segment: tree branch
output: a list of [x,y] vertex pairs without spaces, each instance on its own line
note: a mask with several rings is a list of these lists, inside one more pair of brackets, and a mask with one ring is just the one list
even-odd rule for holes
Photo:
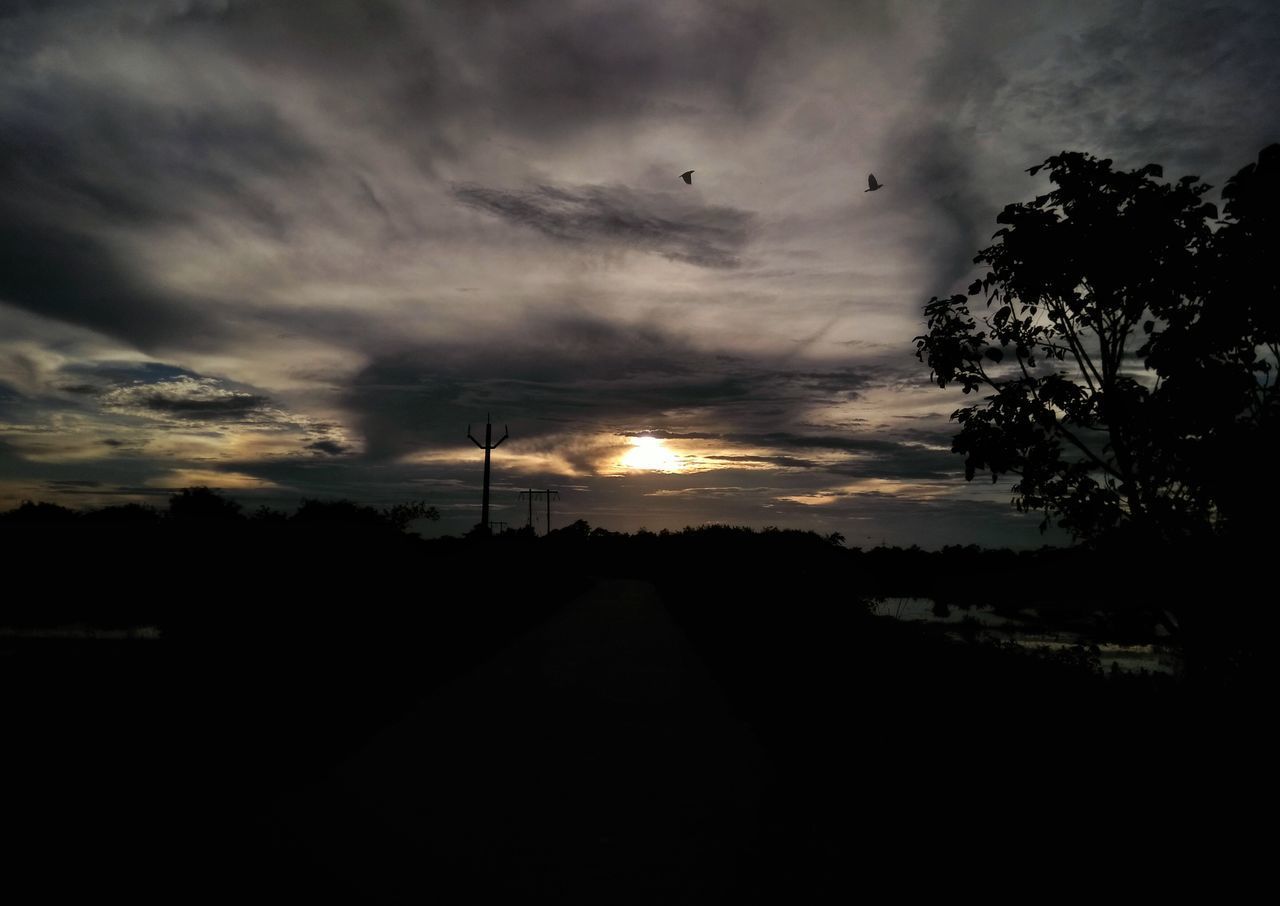
[[1091,392],[1097,392],[1097,385],[1102,383],[1101,377],[1088,354],[1084,349],[1077,335],[1063,300],[1058,299],[1053,301],[1060,316],[1059,323],[1076,360],[1077,366],[1085,380]]

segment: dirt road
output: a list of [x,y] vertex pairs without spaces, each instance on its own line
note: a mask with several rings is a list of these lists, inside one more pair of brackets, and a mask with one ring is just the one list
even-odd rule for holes
[[760,750],[750,731],[731,714],[718,687],[667,614],[652,587],[640,582],[602,582],[503,652],[429,696],[414,713],[386,729],[324,781],[277,807],[274,830],[281,843],[360,896],[395,902],[467,902],[498,894],[520,902],[593,903],[712,903],[732,895],[755,837],[763,768]]

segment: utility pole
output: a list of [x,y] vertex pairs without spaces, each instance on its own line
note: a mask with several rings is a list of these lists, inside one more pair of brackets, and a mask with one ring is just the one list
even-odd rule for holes
[[551,529],[551,502],[553,498],[558,500],[559,492],[553,489],[530,489],[520,493],[519,497],[528,499],[528,525],[531,529],[533,525],[533,502],[536,496],[542,495],[546,501],[546,528],[545,533],[549,533]]
[[484,466],[481,527],[487,532],[489,527],[490,471],[490,463],[491,451],[499,446],[509,436],[509,432],[504,424],[504,435],[496,443],[492,443],[492,425],[488,413],[486,419],[485,441],[482,445],[471,433],[471,426],[468,424],[467,435],[477,446],[485,451]]

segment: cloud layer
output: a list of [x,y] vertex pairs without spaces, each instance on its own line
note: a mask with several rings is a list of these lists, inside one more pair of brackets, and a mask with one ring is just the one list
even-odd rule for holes
[[[28,497],[88,503],[162,497],[175,483],[198,478],[287,506],[301,496],[346,496],[379,504],[419,496],[443,508],[442,530],[461,531],[475,518],[477,462],[464,430],[490,413],[513,432],[494,464],[504,494],[532,484],[562,486],[564,511],[619,529],[715,520],[802,526],[899,541],[1038,543],[1035,522],[1008,512],[1006,488],[964,484],[948,445],[955,399],[929,385],[911,354],[924,300],[962,286],[1001,206],[1043,190],[1024,168],[1068,147],[1095,152],[1128,167],[1158,161],[1172,178],[1194,172],[1217,186],[1280,134],[1279,12],[1269,2],[1051,3],[796,2],[785,10],[765,2],[277,2],[273,0],[145,0],[131,4],[20,4],[0,16],[0,506]],[[638,434],[661,438],[684,472],[648,472],[618,467]],[[887,188],[862,193],[872,170]]]
[[651,252],[673,261],[711,268],[729,268],[739,266],[737,254],[747,242],[752,213],[725,207],[709,207],[689,203],[688,199],[672,192],[641,194],[625,186],[537,187],[519,192],[464,185],[455,189],[454,196],[465,204],[537,230],[557,240],[599,245],[620,250]]

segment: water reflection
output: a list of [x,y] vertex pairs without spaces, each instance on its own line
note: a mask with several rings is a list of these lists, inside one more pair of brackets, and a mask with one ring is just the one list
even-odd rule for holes
[[885,597],[877,600],[873,605],[876,615],[911,622],[921,622],[952,627],[946,634],[954,639],[1011,642],[1030,649],[1054,650],[1096,645],[1101,669],[1128,672],[1146,671],[1171,674],[1176,672],[1176,657],[1169,648],[1157,642],[1142,644],[1127,644],[1097,639],[1065,627],[1051,625],[1033,608],[998,613],[991,607],[954,608],[941,605],[930,598],[914,597]]
[[103,628],[77,624],[75,625],[51,627],[8,627],[0,626],[0,639],[86,639],[109,640],[157,640],[161,638],[160,628],[153,626],[146,626],[123,628]]

